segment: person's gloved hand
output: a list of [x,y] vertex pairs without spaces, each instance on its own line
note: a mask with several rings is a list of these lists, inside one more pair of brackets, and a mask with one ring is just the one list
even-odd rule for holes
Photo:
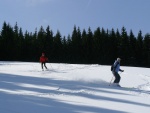
[[121,72],[124,72],[124,70],[121,70]]

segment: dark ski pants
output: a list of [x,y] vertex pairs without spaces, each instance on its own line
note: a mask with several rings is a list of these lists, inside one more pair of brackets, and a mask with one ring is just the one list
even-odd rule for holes
[[46,63],[47,62],[42,62],[41,65],[42,69],[43,69],[44,66],[47,70]]
[[119,83],[121,78],[119,74],[117,72],[113,72],[113,73],[115,77],[114,83]]

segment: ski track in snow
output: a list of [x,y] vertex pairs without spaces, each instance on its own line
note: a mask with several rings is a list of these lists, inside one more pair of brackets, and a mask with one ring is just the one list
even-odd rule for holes
[[[0,95],[6,94],[11,95],[5,103],[10,102],[8,101],[14,100],[10,97],[17,96],[22,96],[26,98],[24,101],[26,101],[31,98],[36,101],[40,100],[42,98],[47,99],[58,100],[62,103],[73,104],[88,106],[95,106],[99,107],[99,104],[101,105],[100,107],[104,107],[104,109],[100,109],[106,113],[125,113],[120,109],[118,109],[111,106],[107,110],[101,102],[105,101],[115,105],[117,103],[123,104],[121,108],[125,105],[130,104],[134,106],[141,106],[150,107],[150,105],[146,104],[146,103],[135,100],[132,101],[133,96],[135,98],[141,97],[142,98],[150,99],[150,77],[149,73],[143,72],[142,69],[140,71],[136,70],[135,73],[133,70],[137,68],[131,69],[127,67],[121,67],[125,69],[125,73],[120,74],[122,78],[121,81],[121,88],[117,87],[109,86],[110,79],[112,78],[112,74],[110,71],[110,66],[94,65],[89,65],[67,64],[53,64],[47,63],[48,70],[42,71],[39,63],[17,62],[0,62]],[[11,108],[7,110],[4,106],[0,108],[0,112],[5,113],[21,113]],[[87,111],[79,110],[71,113],[87,113]],[[96,109],[96,112],[92,111],[88,113],[98,113]],[[39,111],[36,113],[44,113]],[[2,97],[0,100],[4,101]],[[94,102],[97,104],[90,104]],[[113,109],[115,111],[109,110],[109,109]],[[132,113],[133,111],[136,113],[133,108]],[[124,112],[130,112],[128,110]],[[43,103],[38,103],[41,105]],[[130,79],[133,77],[134,79]],[[71,112],[66,112],[69,113]]]
[[[48,78],[44,76],[43,75],[47,75],[51,73],[65,73],[73,71],[81,70],[86,69],[92,70],[92,68],[98,67],[98,68],[103,66],[99,65],[84,65],[70,64],[57,64],[59,65],[55,64],[53,66],[55,67],[52,67],[52,65],[47,63],[47,65],[52,69],[44,70],[46,71],[41,71],[41,70],[38,65],[34,65],[37,63],[33,63],[32,66],[31,64],[32,70],[31,67],[29,71],[27,68],[26,72],[28,72],[28,71],[34,74],[36,72],[40,73],[40,77],[42,73],[42,75],[43,77]],[[131,94],[135,95],[138,95],[145,96],[149,97],[150,91],[150,77],[149,75],[145,75],[139,74],[140,78],[141,76],[142,78],[145,82],[145,84],[142,84],[136,87],[132,87],[125,89],[128,90]],[[10,63],[2,62],[1,65],[6,65],[7,68],[10,68],[14,66],[12,65],[28,65],[28,63],[22,63],[20,64],[19,62],[15,63],[9,62]],[[70,90],[70,92],[74,93],[72,94],[83,93],[90,94],[94,94],[94,92],[92,91],[88,91],[84,89],[80,89],[82,90]],[[63,77],[59,75],[55,74],[57,75],[54,76],[61,77],[61,79],[65,79],[68,77]],[[41,95],[50,95],[50,93],[41,93],[43,94],[38,94]],[[55,89],[60,91],[60,87],[59,86],[53,89],[55,90]],[[60,94],[65,95],[65,92],[64,94],[62,93],[58,93],[60,96]],[[61,87],[61,91],[63,91],[62,89]],[[29,93],[27,94],[31,94],[33,93]],[[63,66],[65,65],[65,67]]]
[[[136,89],[137,92],[132,92],[132,94],[135,94],[135,95],[140,95],[145,97],[150,97],[150,76],[147,75],[142,75],[142,74],[139,75],[142,78],[143,81],[145,81],[145,83],[144,84],[141,84],[139,86],[138,85]],[[138,92],[138,93],[137,93]]]

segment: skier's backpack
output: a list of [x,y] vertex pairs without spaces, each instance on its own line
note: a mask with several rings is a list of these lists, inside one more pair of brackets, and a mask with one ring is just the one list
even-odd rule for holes
[[112,72],[114,68],[114,64],[112,64],[111,66],[111,70]]
[[119,63],[117,61],[117,63],[114,67],[114,64],[111,65],[111,71],[115,70],[117,66]]

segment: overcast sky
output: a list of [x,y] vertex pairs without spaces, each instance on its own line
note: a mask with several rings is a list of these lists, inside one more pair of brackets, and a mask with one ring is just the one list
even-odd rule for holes
[[62,35],[63,36],[68,36],[68,34],[72,34],[73,28],[75,24],[78,28],[79,26],[82,32],[83,29],[88,29],[90,26],[92,30],[94,30],[98,27],[110,30],[113,28],[116,30],[118,27],[119,31],[124,26],[129,34],[131,28],[136,37],[140,29],[142,32],[144,36],[146,33],[150,33],[150,0],[0,0],[0,27],[2,27],[2,26],[4,22],[5,21],[13,27],[17,21],[19,28],[20,26],[23,30],[23,31],[27,30],[29,32],[34,32],[36,27],[39,31],[40,26],[44,26],[44,30],[49,25],[51,29],[54,33],[54,35],[58,29]]

